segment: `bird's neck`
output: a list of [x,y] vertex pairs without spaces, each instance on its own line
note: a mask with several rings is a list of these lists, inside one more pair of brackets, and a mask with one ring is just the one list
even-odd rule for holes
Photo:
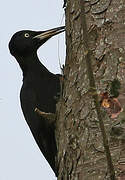
[[20,57],[20,60],[19,58],[18,62],[23,72],[23,76],[24,78],[29,74],[34,74],[43,73],[43,75],[47,73],[50,73],[46,67],[40,62],[38,57],[36,53],[34,54],[33,54],[29,57],[30,56],[26,57]]

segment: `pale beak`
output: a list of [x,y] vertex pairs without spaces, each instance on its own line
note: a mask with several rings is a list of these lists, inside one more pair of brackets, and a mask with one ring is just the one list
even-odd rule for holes
[[37,35],[32,38],[36,38],[42,40],[50,38],[55,35],[56,35],[65,31],[65,26],[61,26],[63,27],[59,27],[44,31],[42,32],[41,30],[40,34]]

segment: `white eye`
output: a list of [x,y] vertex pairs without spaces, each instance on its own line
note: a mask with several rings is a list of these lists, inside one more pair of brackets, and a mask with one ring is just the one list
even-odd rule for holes
[[23,35],[27,38],[30,36],[29,33],[26,33]]

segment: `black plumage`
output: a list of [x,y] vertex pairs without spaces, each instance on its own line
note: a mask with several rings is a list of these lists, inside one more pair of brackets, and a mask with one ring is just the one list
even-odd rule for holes
[[40,32],[26,30],[20,31],[14,34],[10,40],[9,45],[10,53],[15,57],[19,64],[23,72],[23,84],[21,89],[20,96],[21,106],[26,120],[37,143],[44,156],[57,176],[57,168],[55,164],[55,159],[57,151],[55,137],[55,127],[53,123],[49,123],[47,119],[39,116],[35,111],[35,108],[37,108],[44,112],[49,113],[56,113],[56,101],[55,97],[57,96],[60,91],[60,81],[59,76],[49,72],[47,68],[39,61],[37,54],[37,49],[43,44],[51,37],[64,31],[66,27],[62,26],[64,27],[60,27],[45,31],[38,31]]

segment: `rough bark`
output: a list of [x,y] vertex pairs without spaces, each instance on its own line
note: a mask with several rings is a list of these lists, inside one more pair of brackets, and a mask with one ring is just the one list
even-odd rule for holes
[[[104,149],[102,134],[99,126],[99,122],[95,105],[92,94],[91,94],[87,68],[85,58],[86,50],[83,41],[85,34],[83,34],[82,26],[80,18],[81,10],[79,7],[80,0],[75,1],[67,0],[66,9],[66,65],[64,69],[64,81],[63,94],[59,103],[58,104],[58,110],[57,133],[56,131],[58,150],[58,155],[59,173],[58,180],[97,180],[110,179],[110,174]],[[125,134],[125,83],[124,79],[125,75],[125,0],[116,1],[118,0],[86,0],[85,3],[85,10],[87,26],[89,36],[88,41],[91,54],[92,66],[97,89],[98,95],[100,99],[100,105],[107,136],[110,144],[110,149],[114,166],[115,167],[116,177],[121,180],[125,178]],[[104,97],[104,93],[107,93],[108,99],[112,102],[113,106],[105,107],[102,103]],[[122,110],[118,110],[120,105]],[[116,85],[120,84],[119,87]]]

